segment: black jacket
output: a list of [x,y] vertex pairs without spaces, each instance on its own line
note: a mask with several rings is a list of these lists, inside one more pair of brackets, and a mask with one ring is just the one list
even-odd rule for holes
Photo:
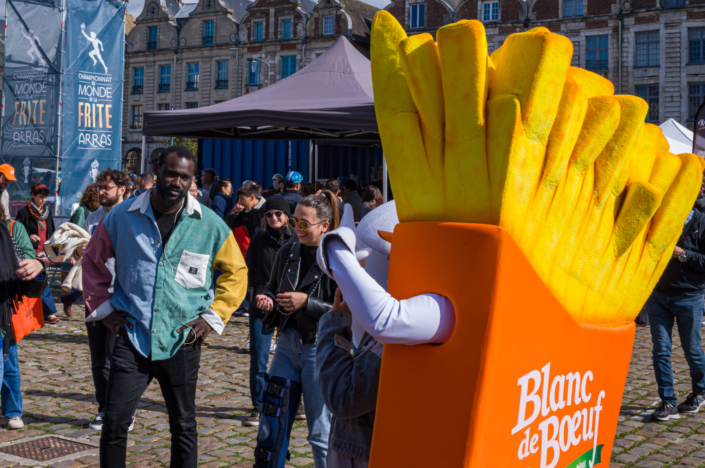
[[273,235],[268,228],[257,232],[252,239],[245,256],[245,260],[248,270],[249,314],[255,318],[262,318],[264,314],[261,310],[256,307],[256,296],[262,294],[270,279],[273,266],[275,262],[278,251],[284,245],[290,242],[298,242],[298,238],[292,228],[277,236]]
[[[309,295],[307,307],[294,312],[297,322],[297,327],[303,344],[314,344],[316,341],[319,319],[331,309],[337,287],[336,282],[323,273],[316,262],[314,261],[308,272],[300,272],[302,245],[298,242],[291,242],[286,244],[279,250],[272,270],[272,274],[263,294],[275,300],[277,292],[302,292]],[[279,313],[277,329],[283,330],[289,316]],[[279,309],[275,303],[275,311]]]
[[231,212],[225,219],[226,223],[238,238],[238,230],[242,231],[242,234],[251,240],[256,233],[261,229],[261,222],[264,215],[263,208],[265,200],[261,198],[259,203],[249,211],[243,211],[239,213],[235,213]]
[[[16,216],[16,221],[24,225],[29,235],[39,235],[39,228],[37,219],[32,216],[27,206],[26,206],[19,210]],[[51,212],[52,207],[48,206],[49,214],[46,220],[46,239],[49,240],[55,231],[55,227],[52,213]],[[37,242],[32,241],[32,246],[36,251],[39,247]]]
[[687,260],[682,262],[676,258],[671,259],[655,288],[659,292],[672,295],[691,294],[700,294],[705,292],[705,215],[694,208],[692,218],[685,227],[676,245],[686,250]]

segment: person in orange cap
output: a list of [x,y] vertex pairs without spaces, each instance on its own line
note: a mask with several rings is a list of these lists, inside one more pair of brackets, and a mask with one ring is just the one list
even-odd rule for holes
[[0,203],[3,207],[6,214],[9,218],[9,195],[6,190],[7,187],[11,181],[16,181],[15,172],[14,167],[8,164],[2,164],[0,167]]

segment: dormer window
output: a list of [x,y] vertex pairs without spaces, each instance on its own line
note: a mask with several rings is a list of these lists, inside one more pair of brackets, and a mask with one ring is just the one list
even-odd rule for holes
[[264,39],[264,21],[258,21],[253,23],[253,40],[256,41],[263,41]]
[[323,19],[323,35],[330,35],[334,34],[334,16],[325,16]]
[[420,3],[416,4],[411,4],[411,15],[410,28],[414,29],[417,28],[423,28],[425,25],[425,3]]
[[208,9],[212,9],[214,4],[213,0],[207,0],[206,3],[206,8]]
[[155,16],[157,11],[156,5],[151,5],[149,8],[149,12],[150,16]]
[[293,34],[292,33],[292,19],[283,19],[281,22],[281,38],[284,39],[291,39]]
[[483,3],[482,16],[482,21],[486,22],[499,21],[499,1],[489,1]]

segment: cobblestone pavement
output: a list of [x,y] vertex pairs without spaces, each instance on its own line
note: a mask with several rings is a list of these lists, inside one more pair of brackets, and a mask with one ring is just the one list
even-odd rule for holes
[[[79,440],[98,442],[99,434],[85,427],[98,408],[93,399],[93,389],[82,309],[74,307],[74,317],[68,321],[61,312],[62,321],[32,334],[20,343],[19,356],[23,388],[25,429],[17,431],[0,430],[0,444],[52,433]],[[199,460],[203,467],[252,467],[257,428],[242,427],[242,423],[250,407],[248,380],[248,355],[243,352],[247,334],[247,319],[233,317],[223,336],[212,335],[208,338],[209,346],[203,349],[197,401],[197,413],[199,428]],[[648,413],[658,401],[651,365],[649,329],[638,329],[622,409],[615,448],[610,468],[705,467],[705,412],[665,424],[648,423]],[[153,382],[143,396],[139,406],[135,428],[129,435],[128,462],[136,467],[169,466],[169,435],[166,409],[157,383]],[[297,423],[292,435],[290,467],[312,467],[311,448],[307,441],[305,424]],[[673,358],[677,390],[683,398],[690,390],[689,372],[677,340]],[[60,468],[79,467],[87,465],[98,466],[98,455],[80,456],[50,465]],[[0,467],[13,466],[12,462],[0,461]]]

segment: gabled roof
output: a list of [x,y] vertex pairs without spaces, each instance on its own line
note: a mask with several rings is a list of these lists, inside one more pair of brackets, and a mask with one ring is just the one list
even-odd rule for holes
[[161,8],[166,11],[173,18],[179,11],[181,7],[177,0],[160,0]]
[[374,16],[380,9],[359,0],[336,0],[342,4],[345,10],[349,14],[352,24],[352,33],[357,36],[368,37],[370,36],[370,27],[371,21]]
[[227,8],[233,11],[233,18],[239,22],[247,13],[247,7],[253,3],[247,0],[218,0]]
[[178,12],[175,16],[176,19],[184,19],[188,18],[189,14],[197,7],[197,3],[184,3]]

